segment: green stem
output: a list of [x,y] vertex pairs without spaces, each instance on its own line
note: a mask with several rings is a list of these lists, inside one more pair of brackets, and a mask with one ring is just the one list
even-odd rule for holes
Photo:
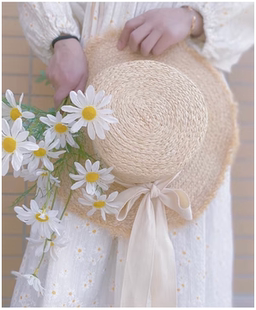
[[43,253],[39,263],[33,274],[33,275],[37,276],[37,275],[39,271],[39,269],[43,260],[45,252],[44,252],[48,239],[46,239],[45,242],[43,250]]
[[60,219],[61,220],[66,210],[71,198],[73,192],[71,189],[66,203],[66,204],[61,216]]
[[58,187],[56,186],[54,194],[53,203],[52,201],[51,211],[53,209],[56,198],[58,189]]
[[47,198],[45,204],[43,205],[43,209],[44,211],[47,207],[49,200],[51,196],[51,191],[49,186],[50,184],[50,173],[48,174],[47,187]]

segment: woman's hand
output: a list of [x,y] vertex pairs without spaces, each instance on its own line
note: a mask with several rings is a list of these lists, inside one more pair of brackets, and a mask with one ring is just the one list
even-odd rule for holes
[[80,90],[84,92],[88,75],[87,62],[85,54],[79,42],[75,39],[64,39],[56,42],[54,46],[54,53],[52,57],[46,70],[46,74],[51,83],[55,90],[54,101],[56,110],[66,96],[67,97],[72,90],[76,91]]
[[197,12],[184,7],[185,8],[163,8],[150,10],[128,21],[125,25],[118,42],[117,47],[120,51],[128,45],[133,52],[140,51],[143,56],[148,56],[151,51],[153,55],[160,55],[169,47],[185,39],[190,33],[193,16],[196,16],[196,21],[192,36],[200,36],[203,32],[203,17]]

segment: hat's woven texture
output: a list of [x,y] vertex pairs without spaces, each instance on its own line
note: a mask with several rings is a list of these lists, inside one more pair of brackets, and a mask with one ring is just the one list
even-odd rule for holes
[[[133,53],[127,48],[123,51],[118,51],[116,45],[120,32],[110,31],[102,37],[92,38],[87,44],[86,51],[89,67],[89,78],[87,84],[92,84],[97,91],[104,89],[107,94],[111,93],[113,97],[110,108],[114,110],[114,116],[118,118],[120,123],[113,125],[106,136],[106,140],[96,140],[92,146],[85,132],[86,146],[89,153],[94,154],[97,159],[109,166],[115,166],[114,174],[125,182],[134,183],[152,182],[163,176],[171,177],[176,173],[181,170],[180,176],[172,183],[172,188],[180,188],[187,192],[191,201],[192,211],[194,220],[200,216],[215,195],[224,178],[227,165],[231,164],[234,153],[238,147],[237,106],[230,91],[226,85],[220,73],[205,59],[183,42],[174,46],[160,56],[150,56],[146,58],[155,62],[142,61],[146,59],[137,53]],[[126,219],[121,222],[117,221],[114,216],[107,216],[107,222],[102,220],[100,213],[95,213],[89,220],[107,228],[112,234],[117,235],[129,236],[137,210],[135,206],[129,213]],[[81,190],[76,190],[73,195],[70,203],[69,210],[85,218],[90,207],[81,206],[76,199],[82,196]],[[166,208],[169,228],[176,228],[187,223],[175,212]],[[60,197],[66,199],[71,185],[67,177],[63,182],[67,184],[61,188]],[[109,188],[109,193],[115,190],[122,191],[124,187],[115,183]]]
[[95,151],[106,165],[115,167],[112,173],[124,182],[131,183],[144,183],[153,182],[163,177],[170,177],[178,172],[200,147],[207,129],[207,110],[201,93],[195,85],[179,71],[163,63],[143,60],[144,61],[134,61],[116,65],[102,71],[91,83],[98,89],[103,89],[108,93],[112,93],[112,101],[108,107],[113,110],[120,124],[112,127],[105,140],[96,139],[94,145]]

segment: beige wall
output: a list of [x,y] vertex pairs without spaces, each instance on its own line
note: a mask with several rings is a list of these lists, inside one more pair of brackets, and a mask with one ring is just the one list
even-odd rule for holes
[[[232,89],[240,106],[239,120],[241,131],[241,146],[233,169],[232,178],[233,208],[235,247],[234,288],[234,305],[240,306],[253,305],[253,213],[253,120],[254,116],[253,107],[253,48],[244,55],[239,63],[234,68],[232,73],[228,77]],[[35,83],[35,79],[40,70],[45,70],[45,65],[34,56],[23,35],[18,19],[16,3],[3,3],[3,41],[3,82],[2,86],[3,94],[8,87],[15,93],[18,98],[21,93],[25,92],[24,103],[38,106],[46,110],[53,106],[53,91],[51,87]],[[8,208],[11,203],[27,186],[21,179],[14,179],[10,173],[3,180],[3,292],[3,306],[9,306],[10,300],[15,282],[14,277],[10,275],[10,270],[18,270],[26,244],[25,238],[29,233],[28,227],[17,219],[13,211]],[[27,197],[25,202],[29,202]]]

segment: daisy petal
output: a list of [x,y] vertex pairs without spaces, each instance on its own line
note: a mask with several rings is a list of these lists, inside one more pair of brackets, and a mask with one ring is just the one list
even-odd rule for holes
[[87,127],[87,131],[89,136],[91,140],[95,140],[95,132],[92,122],[89,122]]
[[96,209],[94,208],[92,209],[91,210],[87,212],[87,216],[92,216],[96,211]]
[[87,171],[87,172],[91,172],[92,170],[92,164],[90,160],[88,158],[85,163],[85,167]]
[[[48,147],[48,150],[51,150],[55,148],[59,143],[59,139],[57,139],[51,143]],[[45,140],[51,139],[49,138],[47,138],[46,136]],[[50,133],[49,131],[47,134],[47,136],[49,132]],[[52,139],[52,137],[50,138]],[[49,135],[50,137],[50,134]]]
[[85,183],[85,180],[83,180],[75,183],[71,186],[71,190],[75,190],[80,187]]
[[82,127],[87,125],[87,120],[86,122],[83,118],[79,118],[81,119],[77,121],[71,128],[71,132],[74,133],[78,132],[81,128]]
[[87,182],[86,185],[86,190],[89,195],[94,195],[96,188],[96,184],[94,183]]
[[60,151],[53,152],[49,151],[48,153],[48,156],[52,158],[58,158],[58,157],[66,152],[67,151],[64,150]]
[[7,154],[3,159],[2,164],[2,176],[4,176],[8,173],[9,167],[9,162],[11,154]]
[[19,147],[21,147],[31,151],[35,151],[39,149],[39,146],[32,142],[24,141],[26,142],[19,142]]
[[71,174],[71,172],[69,175],[71,179],[76,180],[74,181],[79,181],[84,179],[84,176],[80,175]]
[[103,140],[104,138],[105,140],[105,134],[103,129],[100,124],[96,121],[93,122],[93,123],[95,131],[98,137]]
[[97,121],[103,129],[107,131],[111,129],[110,128],[107,122],[100,118],[98,118]]
[[110,123],[118,123],[118,121],[115,117],[108,115],[100,115],[100,119],[101,118],[106,121]]
[[77,107],[69,106],[63,106],[61,109],[66,112],[71,113],[78,113],[82,110],[78,108]]
[[4,119],[2,119],[2,129],[3,133],[7,136],[10,136],[11,135],[10,130],[10,128],[8,122]]
[[101,115],[112,114],[113,112],[113,110],[109,109],[102,109],[104,110],[100,110],[99,113]]
[[19,104],[20,106],[22,102],[24,97],[24,93],[22,93],[19,99]]
[[111,201],[115,200],[118,195],[118,191],[114,191],[116,192],[112,192],[108,197],[106,201],[109,202],[113,202]]
[[40,161],[39,158],[34,158],[33,160],[29,161],[28,165],[28,169],[30,173],[31,172],[35,170],[35,168],[36,170],[38,166]]
[[97,107],[99,109],[109,104],[111,100],[112,96],[110,95],[109,95],[105,97],[102,101]]
[[81,174],[85,175],[87,173],[85,169],[80,163],[76,162],[74,164],[76,168],[76,170],[77,170],[79,174]]
[[12,157],[12,165],[14,170],[18,171],[21,167],[23,158],[22,154],[16,151],[16,153],[15,151]]
[[47,114],[48,119],[52,122],[55,123],[57,122],[56,117],[50,114]]
[[7,100],[13,108],[16,108],[17,106],[15,98],[13,92],[11,90],[7,89],[5,95],[5,96]]
[[81,117],[81,114],[68,114],[70,115],[66,115],[62,120],[63,123],[70,123]]
[[75,91],[71,91],[70,94],[70,98],[73,104],[80,108],[83,108],[83,104],[80,103],[77,97],[77,93]]
[[101,215],[104,221],[106,221],[106,215],[104,210],[102,208],[101,211]]
[[25,118],[30,119],[35,118],[35,114],[31,112],[27,111],[26,111],[22,113],[22,116]]
[[27,138],[29,134],[29,132],[27,131],[22,131],[24,132],[20,132],[17,136],[16,140],[19,142],[21,142],[27,139]]
[[41,122],[49,126],[53,126],[53,123],[46,117],[41,117],[39,118]]
[[93,86],[91,85],[90,84],[86,90],[86,94],[87,102],[88,105],[94,105],[94,102],[93,102],[95,95],[95,91]]
[[96,161],[92,166],[92,172],[98,172],[100,166],[100,162],[98,161]]
[[96,95],[94,99],[94,105],[96,106],[99,102],[103,99],[103,101],[105,98],[104,99],[102,98],[104,97],[105,93],[105,92],[106,91],[102,90],[100,91],[96,94]]
[[53,171],[54,169],[54,167],[52,163],[51,163],[47,157],[43,157],[42,160],[44,165],[48,170]]
[[77,94],[77,98],[82,105],[83,107],[87,105],[88,105],[87,99],[84,93],[80,90],[78,90]]
[[78,202],[82,204],[83,205],[87,206],[91,206],[92,204],[92,203],[82,198],[78,198]]
[[39,212],[39,208],[38,205],[35,200],[31,200],[30,202],[30,206],[31,210],[35,213],[38,213]]
[[20,131],[21,131],[22,127],[22,122],[21,118],[17,118],[19,119],[16,119],[11,129],[11,133],[13,138],[16,139],[17,136]]

